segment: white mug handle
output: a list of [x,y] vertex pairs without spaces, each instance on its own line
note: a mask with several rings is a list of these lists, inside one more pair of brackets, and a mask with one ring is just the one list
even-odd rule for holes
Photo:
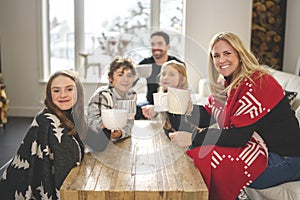
[[167,95],[162,95],[160,98],[160,103],[163,107],[167,107],[168,105],[168,95],[166,94]]

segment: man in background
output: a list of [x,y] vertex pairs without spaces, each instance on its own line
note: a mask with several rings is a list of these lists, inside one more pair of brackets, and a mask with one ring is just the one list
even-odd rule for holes
[[[141,103],[143,104],[138,105],[137,114],[136,113],[135,119],[145,119],[141,111],[142,107],[149,104],[153,105],[154,103],[153,97],[153,93],[156,93],[159,86],[158,82],[157,81],[157,77],[160,72],[162,64],[170,60],[175,60],[181,63],[185,63],[173,56],[168,55],[168,51],[170,48],[170,39],[168,34],[162,31],[158,31],[151,34],[151,44],[152,56],[147,58],[145,58],[139,63],[140,65],[145,64],[152,64],[152,71],[151,75],[147,78],[146,77],[147,85],[147,89],[146,100],[148,101]],[[135,85],[138,80],[136,80],[134,84]]]

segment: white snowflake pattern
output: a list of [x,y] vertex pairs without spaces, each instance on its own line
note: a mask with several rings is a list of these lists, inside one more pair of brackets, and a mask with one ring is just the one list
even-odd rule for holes
[[61,138],[63,134],[62,132],[64,129],[65,128],[61,128],[59,127],[61,123],[60,124],[60,120],[54,115],[49,113],[44,114],[49,117],[46,117],[51,120],[52,120],[53,123],[50,123],[55,127],[54,130],[55,134],[54,134],[57,138],[59,143],[61,143]]
[[38,146],[37,148],[38,145],[36,141],[36,140],[32,142],[31,149],[31,155],[35,155],[37,151]]
[[15,200],[36,200],[35,196],[34,198],[33,195],[33,194],[31,186],[29,184],[27,191],[25,193],[25,198],[22,193],[22,192],[15,191]]
[[36,120],[36,118],[34,118],[31,124],[31,127],[38,127],[39,125]]
[[49,158],[53,160],[53,154],[49,146],[47,145],[43,150],[43,151],[45,154],[45,155],[49,156]]
[[47,145],[43,150],[44,153],[45,151],[45,155],[50,155],[51,151],[50,147]]
[[29,184],[28,189],[25,194],[25,199],[27,200],[36,199],[32,197],[33,192],[32,191],[31,187]]
[[37,155],[38,158],[43,159],[43,153],[41,149],[41,145],[38,144],[36,140],[32,143],[31,150],[31,155]]
[[51,195],[50,197],[48,197],[48,193],[44,191],[44,187],[42,183],[41,184],[41,185],[37,187],[37,191],[38,189],[40,191],[41,199],[44,200],[52,200],[52,199]]
[[57,199],[59,200],[60,198],[60,190],[59,190],[56,188],[55,187]]
[[20,158],[20,155],[15,155],[15,156],[12,162],[12,166],[19,169],[22,168],[26,169],[29,168],[29,162],[28,164],[27,160],[24,160]]
[[21,192],[19,194],[18,191],[15,191],[15,200],[25,200],[25,198]]
[[6,180],[7,174],[7,169],[5,169],[4,173],[3,173],[1,178],[4,180]]
[[25,198],[21,192],[18,193],[18,191],[15,192],[15,200],[37,200],[35,199],[37,198],[33,197],[33,193],[30,185],[29,184],[27,191],[25,193]]

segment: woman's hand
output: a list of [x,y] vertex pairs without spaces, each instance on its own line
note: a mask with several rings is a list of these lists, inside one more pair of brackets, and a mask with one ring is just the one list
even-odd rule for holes
[[154,105],[145,105],[147,106],[143,106],[142,109],[142,114],[143,114],[145,118],[150,119],[151,119],[157,115],[157,114],[154,110]]
[[177,132],[169,133],[169,138],[170,136],[171,142],[172,142],[179,146],[180,147],[187,147],[191,145],[192,143],[192,133],[184,131],[175,131]]
[[117,139],[121,137],[122,135],[122,131],[120,130],[115,130],[111,132],[110,138],[113,139]]

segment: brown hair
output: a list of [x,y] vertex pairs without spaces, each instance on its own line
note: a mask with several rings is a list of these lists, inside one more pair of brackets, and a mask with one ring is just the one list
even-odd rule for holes
[[136,75],[136,73],[133,62],[132,60],[128,58],[118,57],[117,56],[110,64],[110,66],[108,74],[108,78],[110,82],[113,78],[113,76],[114,72],[118,70],[119,68],[123,67],[123,72],[128,69],[134,74],[132,75]]
[[156,32],[155,32],[151,34],[151,38],[155,36],[159,36],[163,37],[166,44],[167,46],[170,42],[170,39],[168,34],[162,31],[158,31]]
[[[51,75],[47,83],[46,90],[46,96],[44,102],[45,105],[49,110],[51,112],[57,116],[61,122],[61,126],[63,126],[69,128],[70,130],[67,135],[76,135],[76,131],[83,140],[85,138],[87,129],[84,112],[84,92],[82,84],[77,75],[74,71],[68,70],[60,70]],[[64,76],[69,78],[72,79],[75,83],[76,88],[77,92],[77,101],[72,108],[72,112],[74,120],[74,123],[69,119],[67,117],[63,112],[63,111],[58,108],[59,107],[55,105],[52,100],[51,90],[51,86],[54,79],[58,77],[59,76]]]

